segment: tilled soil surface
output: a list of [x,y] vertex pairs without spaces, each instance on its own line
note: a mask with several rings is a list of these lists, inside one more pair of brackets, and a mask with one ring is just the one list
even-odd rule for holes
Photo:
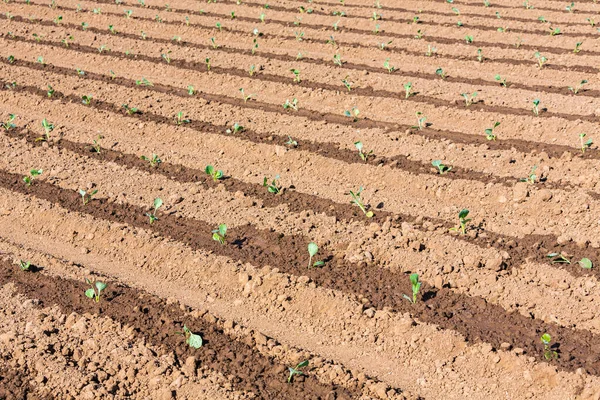
[[[600,223],[600,152],[594,142],[600,118],[597,27],[599,5],[590,0],[567,4],[557,0],[461,1],[288,1],[265,4],[253,1],[70,0],[12,0],[0,4],[0,153],[0,398],[325,399],[589,399],[600,397],[599,303]],[[86,278],[108,283],[99,303],[85,297]],[[184,326],[204,338],[197,350],[185,343]],[[414,304],[409,276],[418,273],[421,284]],[[223,245],[212,236],[220,223],[228,226]],[[309,364],[288,383],[289,370],[305,360]],[[216,180],[205,172],[207,164],[224,173]],[[457,214],[470,210],[462,232]],[[309,259],[308,244],[317,243],[319,252]],[[351,199],[350,192],[360,191],[361,208]],[[19,262],[32,262],[29,272],[19,269]],[[540,340],[544,333],[552,338],[547,346]]]

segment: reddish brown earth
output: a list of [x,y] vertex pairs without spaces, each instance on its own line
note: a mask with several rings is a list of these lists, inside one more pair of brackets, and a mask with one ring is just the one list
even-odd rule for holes
[[[403,1],[278,1],[267,6],[255,1],[218,0],[210,3],[143,1],[11,0],[0,4],[0,121],[7,121],[0,134],[0,398],[321,399],[592,399],[600,397],[599,303],[600,223],[600,154],[595,143],[582,150],[579,133],[595,142],[600,119],[597,26],[599,5],[589,0],[571,4],[556,0],[508,1]],[[85,297],[85,277],[109,284],[99,304]],[[186,326],[203,337],[203,347],[193,350],[178,333]],[[407,300],[410,273],[418,273],[422,283],[415,305]],[[323,267],[308,268],[308,243],[317,242]],[[288,384],[288,368],[308,359],[304,374]],[[470,210],[465,234],[454,232],[460,209]],[[370,219],[351,200],[349,192],[360,189]],[[212,231],[223,223],[229,227],[224,245],[212,239]],[[279,175],[280,194],[270,193],[262,181]],[[157,196],[164,201],[151,225],[147,216]],[[44,170],[29,187],[22,179],[33,168]],[[216,182],[203,171],[212,164],[225,175]],[[47,140],[41,140],[43,118],[55,125]],[[364,161],[353,144],[358,140],[373,153]],[[551,334],[551,358],[544,357],[543,333]],[[548,253],[562,253],[571,263],[551,263]],[[441,175],[431,162],[439,159],[452,170]],[[497,140],[487,140],[485,131],[497,122]],[[78,190],[99,192],[85,205]],[[154,154],[163,161],[154,167],[140,157]],[[461,94],[477,92],[476,102],[467,106]],[[20,271],[18,260],[32,261],[31,271]],[[594,267],[585,270],[577,261],[589,258]],[[354,107],[361,111],[356,119],[343,115]],[[417,127],[417,114],[427,117],[422,130]],[[541,100],[538,116],[532,111],[534,98]],[[523,181],[535,165],[535,182]],[[578,94],[568,89],[588,80]],[[535,52],[548,59],[540,69]],[[297,98],[297,110],[282,105]],[[412,95],[404,96],[406,83],[412,83]],[[494,76],[507,80],[504,88]]]

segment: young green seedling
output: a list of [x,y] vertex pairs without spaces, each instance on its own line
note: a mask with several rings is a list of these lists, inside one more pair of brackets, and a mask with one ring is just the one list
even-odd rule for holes
[[550,361],[550,360],[558,358],[558,354],[556,351],[552,350],[550,344],[551,340],[551,336],[547,333],[544,333],[541,337],[540,339],[544,346],[544,350],[543,353],[546,360]]
[[286,109],[286,110],[291,108],[292,109],[296,111],[298,111],[298,102],[297,98],[295,98],[290,102],[289,98],[285,100],[287,101],[283,104],[283,108]]
[[232,133],[236,133],[240,132],[244,130],[244,127],[238,124],[239,123],[234,123],[232,129],[228,129],[227,128],[226,133],[230,134]]
[[574,6],[574,2],[570,2],[572,3],[564,8],[570,13],[573,13],[575,11]]
[[7,121],[3,122],[1,125],[4,130],[8,132],[10,130],[16,127],[16,125],[12,122],[15,120],[16,116],[15,114],[9,114]]
[[533,107],[532,112],[533,110],[534,115],[538,116],[539,114],[540,109],[539,108],[540,100],[538,99],[534,99],[532,103],[533,103]]
[[526,10],[527,9],[532,9],[535,7],[529,3],[529,0],[525,0],[523,4]]
[[264,178],[263,183],[263,187],[266,187],[268,192],[274,194],[279,194],[281,191],[281,187],[277,185],[277,181],[280,177],[278,174],[271,182],[269,185],[268,180],[266,176]]
[[390,65],[390,60],[388,57],[383,64],[384,68],[389,72],[387,73],[393,73],[395,70],[396,72],[396,67]]
[[78,191],[82,198],[83,205],[85,206],[88,202],[92,200],[93,196],[98,193],[98,190],[94,190],[90,192],[88,192],[82,189],[78,189],[80,190]]
[[249,67],[249,76],[254,76],[254,73],[255,75],[257,70],[255,65],[254,64]]
[[483,52],[482,54],[482,49],[477,49],[477,58],[478,62],[483,63],[484,59]]
[[500,83],[500,85],[506,88],[508,87],[507,82],[507,80],[503,78],[498,74],[495,76],[495,80]]
[[538,63],[538,66],[541,70],[547,61],[547,58],[543,56],[538,52],[536,52],[535,54],[534,52],[534,57],[535,57]]
[[26,262],[22,260],[19,260],[19,266],[22,271],[29,271],[31,266],[31,262],[29,261]]
[[309,361],[307,360],[306,360],[296,365],[298,366],[294,367],[296,368],[288,367],[289,371],[289,375],[287,381],[288,383],[292,383],[294,375],[295,376],[296,375],[300,376],[305,374],[301,371],[301,369],[306,367],[309,365]]
[[213,240],[219,242],[223,246],[226,242],[226,238],[227,228],[226,224],[219,224],[218,228],[217,229],[212,231],[212,236]]
[[174,332],[177,334],[183,335],[185,338],[185,343],[191,347],[197,349],[198,349],[203,346],[203,341],[201,336],[197,334],[192,333],[186,325],[184,325],[183,330],[183,332]]
[[343,61],[341,60],[341,56],[339,54],[335,54],[333,57],[333,60],[334,64],[341,67],[343,65]]
[[209,58],[205,58],[205,63],[207,67],[207,71],[210,71],[211,67],[211,59]]
[[590,259],[586,258],[582,258],[579,262],[578,260],[579,265],[583,268],[586,269],[592,269],[593,265],[592,261]]
[[47,119],[43,119],[42,123],[41,123],[44,130],[44,136],[36,138],[35,141],[44,141],[48,142],[50,138],[49,135],[54,129],[54,125],[50,123]]
[[85,296],[91,299],[95,300],[95,302],[99,302],[100,300],[101,295],[103,291],[107,286],[108,285],[104,283],[99,281],[96,281],[92,283],[88,278],[85,278],[85,282],[92,287],[88,289],[85,292]]
[[34,180],[43,173],[43,169],[31,169],[30,171],[30,175],[23,176],[23,180],[26,185],[27,186],[31,186]]
[[569,86],[568,89],[569,90],[574,94],[578,94],[578,92],[582,90],[584,85],[588,83],[588,80],[582,80],[577,86],[573,87]]
[[318,252],[319,248],[318,247],[315,243],[312,242],[308,244],[308,249],[309,255],[308,268],[315,267],[319,267],[324,265],[324,261],[320,260],[321,261],[316,261],[313,265],[312,260],[313,256],[315,256]]
[[415,34],[415,39],[422,39],[424,37],[425,33],[425,31],[419,30],[418,29],[416,36]]
[[353,122],[357,122],[358,121],[358,117],[360,113],[359,109],[355,107],[351,107],[353,108],[349,111],[350,110],[345,110],[344,113],[344,115],[348,117],[353,118]]
[[144,86],[154,86],[152,82],[151,82],[147,79],[144,77],[140,80],[136,80],[136,85],[139,86],[143,85]]
[[297,141],[292,139],[292,137],[288,135],[288,140],[285,144],[291,147],[295,147],[294,148],[298,146],[298,142]]
[[551,253],[547,254],[547,257],[550,258],[552,264],[558,263],[571,264],[571,262],[566,256],[561,253],[559,253],[553,252],[555,253]]
[[500,124],[500,122],[495,122],[493,127],[485,129],[485,133],[487,140],[494,141],[496,140],[497,136],[494,132],[495,128],[499,126]]
[[132,107],[131,107],[127,104],[122,104],[122,106],[125,110],[128,115],[132,115],[135,114],[139,112],[138,108]]
[[92,97],[91,95],[86,95],[82,96],[82,103],[85,105],[89,105],[91,103]]
[[537,176],[535,173],[535,172],[537,169],[537,165],[534,165],[531,169],[527,178],[523,178],[518,181],[522,182],[526,182],[530,184],[535,184],[537,180]]
[[394,41],[392,40],[391,40],[387,42],[381,42],[378,44],[378,48],[381,50],[385,50],[387,46],[388,46]]
[[159,157],[159,156],[153,153],[151,157],[148,157],[144,155],[143,155],[139,158],[150,163],[151,168],[152,167],[155,167],[159,165],[162,161]]
[[432,163],[432,165],[438,169],[438,173],[441,175],[442,175],[452,170],[452,167],[446,166],[448,165],[443,164],[441,160],[433,160]]
[[463,209],[459,212],[458,216],[459,220],[459,226],[451,228],[450,227],[450,231],[453,231],[462,233],[463,235],[466,234],[466,230],[468,222],[472,220],[467,218],[469,211],[468,209]]
[[444,80],[446,79],[447,75],[442,68],[438,68],[435,73],[439,76]]
[[368,152],[363,152],[363,143],[360,141],[356,141],[358,142],[354,142],[354,144],[359,153],[360,158],[364,161],[367,162],[369,157],[373,154],[373,150],[372,150]]
[[586,135],[585,133],[581,133],[579,134],[581,149],[582,153],[586,153],[584,152],[591,147],[593,143],[593,141],[592,139],[588,139],[588,140],[584,142],[584,137],[585,139]]
[[350,190],[350,194],[352,198],[351,203],[359,207],[363,213],[364,213],[367,218],[372,218],[374,215],[373,211],[367,211],[366,207],[363,203],[361,198],[361,194],[363,190],[363,187],[360,187],[358,191],[356,193]]
[[413,126],[412,128],[417,128],[415,129],[421,130],[425,127],[426,127],[426,118],[421,111],[418,111],[414,114],[416,114],[417,122],[417,126]]
[[425,54],[427,57],[431,57],[437,53],[437,48],[430,45],[428,45],[428,48]]
[[253,94],[246,95],[244,90],[245,89],[241,88],[239,90],[241,93],[245,104],[247,101],[252,99],[255,95]]
[[405,90],[405,99],[407,99],[414,94],[412,91],[412,84],[413,83],[409,82],[403,85]]
[[205,170],[206,174],[210,176],[215,182],[223,178],[224,174],[223,175],[223,171],[215,169],[212,165],[206,165]]
[[151,213],[149,212],[145,214],[145,215],[149,217],[149,223],[151,224],[159,219],[156,215],[157,210],[163,205],[163,202],[161,198],[155,198],[153,204],[153,212]]
[[553,36],[561,35],[561,29],[559,28],[554,28],[550,27],[550,35]]
[[575,47],[573,51],[573,53],[578,54],[581,50],[581,45],[584,43],[582,42],[577,42]]
[[352,83],[348,81],[348,76],[345,77],[345,78],[341,80],[344,85],[349,92],[351,91],[352,87]]
[[416,273],[414,273],[410,275],[410,280],[412,288],[412,298],[405,294],[403,294],[403,297],[413,304],[415,304],[417,300],[417,296],[419,292],[421,286],[421,282],[419,282],[419,275]]
[[299,83],[301,82],[300,74],[300,70],[296,69],[290,69],[290,70],[294,75],[294,82]]
[[180,112],[177,113],[175,120],[176,125],[180,125],[192,123],[190,119],[185,119],[184,117],[184,113],[180,111]]
[[473,36],[471,35],[467,35],[466,37],[465,35],[465,40],[467,44],[469,44],[473,43]]
[[468,107],[476,102],[476,98],[478,94],[478,92],[473,92],[472,94],[466,93],[461,93],[461,97],[462,95],[465,100],[465,104],[467,108]]

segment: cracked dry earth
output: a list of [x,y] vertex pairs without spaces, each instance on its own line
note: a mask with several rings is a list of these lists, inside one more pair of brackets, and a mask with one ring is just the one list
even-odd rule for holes
[[[596,399],[600,398],[600,272],[600,152],[594,142],[600,117],[598,5],[594,1],[522,0],[334,1],[259,1],[7,0],[0,7],[0,267],[0,399]],[[85,278],[108,283],[99,303],[85,297]],[[202,348],[191,348],[180,333],[185,326],[203,338]],[[412,290],[409,276],[416,273],[422,283],[415,304],[404,299]],[[453,231],[462,208],[470,210],[465,233]],[[221,224],[228,225],[223,246],[211,234]],[[305,361],[309,364],[288,384],[289,368]],[[351,202],[350,192],[360,189],[365,212]],[[225,176],[214,181],[204,170],[210,164]],[[570,263],[553,263],[548,253],[561,253]],[[42,170],[29,186],[22,180],[32,170]],[[313,241],[320,249],[310,261],[307,247]],[[164,202],[149,224],[155,198]],[[540,338],[551,335],[549,358]],[[84,205],[79,190],[96,194]],[[442,175],[432,160],[452,168]],[[29,272],[19,269],[20,260],[32,263]],[[478,94],[471,105],[460,94]],[[494,141],[484,132],[496,124]],[[357,140],[363,143],[364,158],[355,147]],[[263,186],[277,177],[275,190]],[[578,262],[589,258],[591,270]],[[324,266],[307,268],[317,260]]]

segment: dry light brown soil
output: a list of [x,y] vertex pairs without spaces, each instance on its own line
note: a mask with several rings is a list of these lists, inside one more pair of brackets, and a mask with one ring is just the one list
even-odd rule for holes
[[[256,0],[6,0],[0,4],[0,247],[0,399],[557,399],[600,399],[600,172],[599,123],[600,6],[593,0],[501,0],[379,0],[260,1]],[[85,297],[86,278],[108,283],[98,303]],[[185,344],[184,325],[204,339],[197,350]],[[413,305],[409,275],[417,273],[422,285]],[[212,239],[212,233],[222,223],[228,227],[224,245]],[[307,359],[310,364],[289,384],[289,369]],[[308,243],[320,246],[313,260],[324,264],[309,269]],[[464,233],[456,229],[461,209],[470,210]],[[204,172],[208,164],[223,172],[223,179],[214,180]],[[44,170],[29,186],[23,179],[33,169]],[[364,211],[350,200],[360,187]],[[435,159],[452,169],[441,174],[431,163]],[[164,201],[150,224],[154,198]],[[20,260],[32,262],[29,271],[19,269]],[[361,140],[366,157],[361,157],[354,144]],[[551,253],[561,253],[566,263],[547,257]],[[79,190],[96,195],[84,203]],[[54,126],[44,137],[43,119]],[[276,179],[277,191],[262,184]],[[484,133],[497,123],[492,140]],[[546,350],[541,335],[552,336]],[[156,166],[140,156],[162,160]],[[463,99],[477,92],[472,105]]]

